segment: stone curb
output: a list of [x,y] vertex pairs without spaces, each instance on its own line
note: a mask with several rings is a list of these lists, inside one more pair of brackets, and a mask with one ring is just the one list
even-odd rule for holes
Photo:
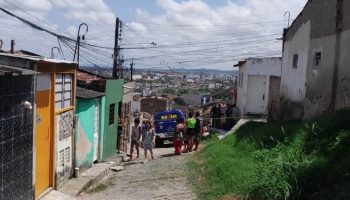
[[58,190],[63,193],[75,197],[73,196],[78,196],[89,188],[105,178],[111,171],[111,167],[113,167],[118,166],[122,164],[122,157],[121,155],[117,155],[113,158],[108,160],[107,162],[95,164],[95,165],[86,171],[81,174],[78,178],[74,178],[72,179],[62,187],[62,188]]

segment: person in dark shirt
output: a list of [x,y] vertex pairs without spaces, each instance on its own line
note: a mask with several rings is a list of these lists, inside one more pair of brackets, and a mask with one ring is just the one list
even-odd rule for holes
[[217,127],[217,119],[216,119],[218,116],[218,109],[216,105],[214,105],[211,110],[212,125],[212,127]]
[[221,120],[222,114],[221,110],[221,106],[219,103],[217,111],[217,117],[216,122],[217,120],[216,124],[217,124],[216,128],[220,129],[221,127]]
[[233,112],[232,107],[233,106],[229,105],[227,107],[226,113],[225,111],[226,118],[225,122],[226,130],[230,130],[233,126],[232,127]]
[[202,132],[203,123],[203,119],[201,117],[199,112],[196,112],[195,117],[196,121],[194,133],[194,143],[195,147],[194,151],[197,151],[198,149],[198,147],[200,143]]

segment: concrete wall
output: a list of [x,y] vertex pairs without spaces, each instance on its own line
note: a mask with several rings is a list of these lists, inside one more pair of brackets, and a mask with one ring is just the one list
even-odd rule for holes
[[[243,75],[243,77],[240,77],[238,83],[237,96],[237,108],[241,111],[241,115],[247,114],[246,113],[245,108],[247,100],[248,84],[248,78],[250,75],[265,76],[266,76],[266,81],[267,85],[265,93],[267,98],[269,91],[269,77],[272,76],[280,76],[281,74],[281,65],[282,59],[280,58],[258,58],[256,59],[248,59],[246,63],[242,66],[239,69],[239,76]],[[266,103],[265,108],[267,108],[267,100]]]
[[136,85],[136,82],[129,82],[124,84],[124,89],[123,89],[124,91],[123,102],[126,103],[132,102],[133,100],[134,89]]
[[[290,38],[284,43],[283,55],[282,68],[281,85],[280,90],[281,99],[280,106],[280,114],[282,118],[301,118],[304,113],[304,102],[306,91],[305,85],[306,83],[306,72],[308,60],[310,41],[311,22],[307,21],[306,23],[301,25],[300,29]],[[294,54],[298,54],[298,59],[297,68],[293,68],[293,58]]]
[[75,132],[75,167],[79,167],[81,172],[91,167],[93,163],[94,149],[94,121],[96,108],[95,105],[95,99],[83,99],[77,98],[76,114],[77,118]]
[[[350,106],[350,30],[349,30],[342,32],[341,36],[340,49],[339,67],[338,78],[338,86],[336,102],[336,109],[349,108]],[[348,0],[349,9],[346,11],[350,13],[350,5]]]
[[56,172],[56,187],[61,188],[63,184],[65,184],[71,177],[73,173],[72,150],[73,150],[72,143],[73,127],[74,109],[66,112],[56,115]]
[[[304,119],[308,119],[325,111],[329,110],[331,103],[332,86],[333,74],[335,55],[335,44],[336,40],[335,36],[324,36],[326,37],[312,39],[310,43],[310,48],[308,56],[307,73],[306,79],[307,81],[305,87],[306,91],[304,105]],[[322,52],[322,57],[320,66],[315,66],[315,52]]]
[[[118,107],[120,102],[122,104],[124,91],[123,88],[124,83],[123,80],[107,80],[106,84],[105,97],[101,104],[101,110],[106,110],[99,116],[104,116],[102,127],[101,136],[101,146],[102,160],[105,160],[110,157],[114,155],[116,151],[117,134],[118,126]],[[114,123],[111,125],[109,125],[109,109],[111,104],[115,104],[114,117]]]

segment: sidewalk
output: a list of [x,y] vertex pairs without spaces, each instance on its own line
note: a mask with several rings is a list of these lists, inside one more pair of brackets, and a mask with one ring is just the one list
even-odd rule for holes
[[221,130],[220,129],[218,138],[221,140],[234,133],[242,126],[248,122],[253,121],[258,122],[262,122],[262,120],[257,118],[258,119],[240,119],[234,127],[229,131],[225,131]]
[[[67,195],[70,197],[76,197],[82,192],[103,179],[111,170],[111,167],[117,166],[121,165],[122,161],[122,158],[126,155],[124,154],[119,154],[117,153],[116,155],[109,159],[105,162],[95,164],[89,169],[81,174],[80,174],[78,178],[73,178],[60,189],[57,191],[60,193],[64,193],[62,194]],[[57,198],[55,199],[70,200],[69,198],[67,199]],[[43,200],[51,200],[49,199],[43,198],[45,199]]]

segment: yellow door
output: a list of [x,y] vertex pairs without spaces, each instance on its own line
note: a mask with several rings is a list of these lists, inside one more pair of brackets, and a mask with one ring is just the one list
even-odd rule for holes
[[51,94],[50,85],[51,83],[49,75],[39,75],[37,79],[36,104],[36,125],[35,132],[36,162],[35,166],[36,170],[35,177],[35,197],[37,197],[44,192],[47,188],[51,186],[51,154],[52,156],[51,150],[52,138],[51,134],[52,130],[51,125]]

